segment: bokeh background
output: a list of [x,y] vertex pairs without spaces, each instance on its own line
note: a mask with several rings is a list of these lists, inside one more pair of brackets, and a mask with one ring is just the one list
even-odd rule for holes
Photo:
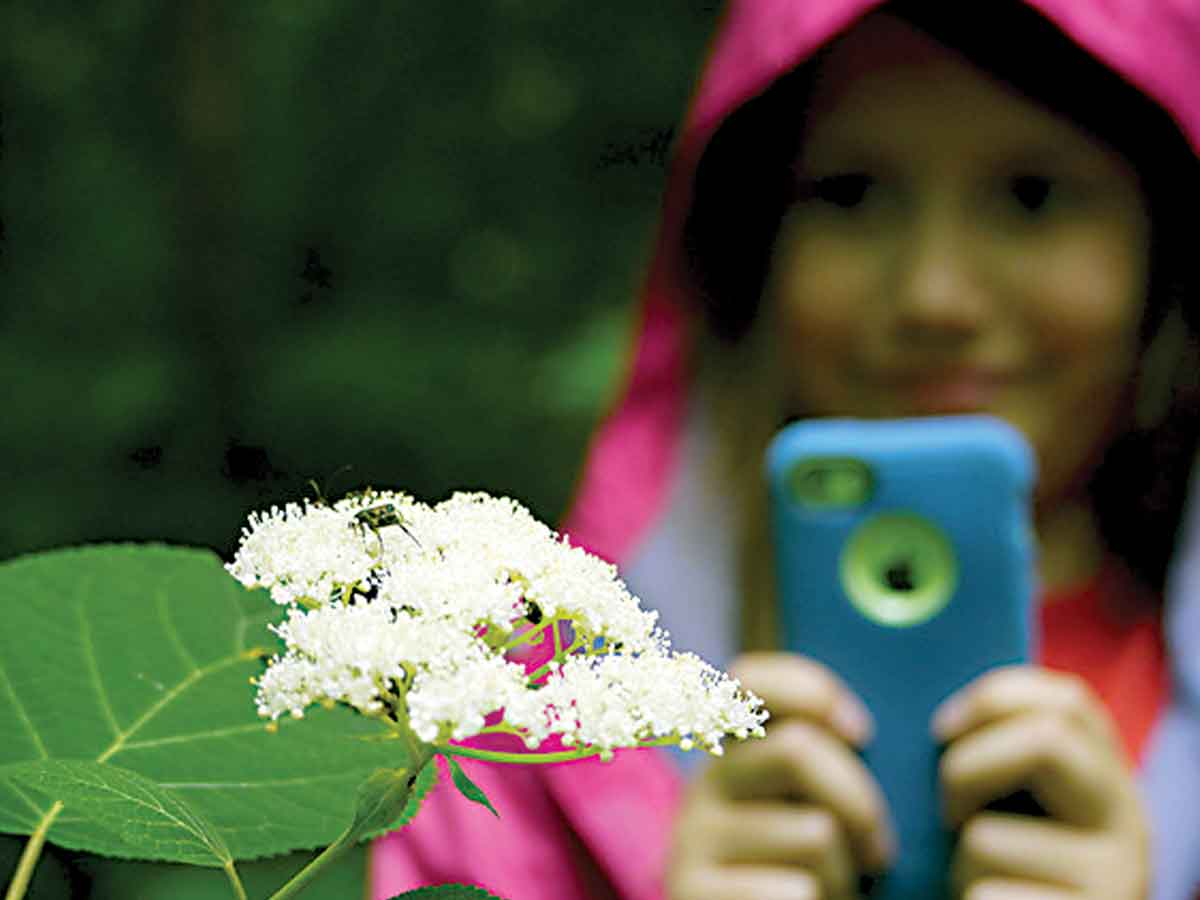
[[[146,539],[207,546],[229,557],[247,511],[309,494],[311,478],[331,497],[362,486],[396,487],[433,501],[460,487],[513,495],[551,522],[563,513],[589,433],[611,398],[632,324],[633,298],[647,257],[672,136],[718,12],[716,0],[466,0],[451,2],[308,0],[101,0],[97,3],[15,0],[0,7],[0,381],[4,395],[0,410],[0,559],[79,542]],[[59,852],[45,866],[40,896],[225,896],[220,875],[198,887],[155,888],[160,869],[103,864]],[[0,872],[12,871],[3,857],[21,844],[0,841]]]

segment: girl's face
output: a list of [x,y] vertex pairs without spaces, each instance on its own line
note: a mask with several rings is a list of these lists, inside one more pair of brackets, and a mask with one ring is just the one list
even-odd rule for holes
[[1039,497],[1058,496],[1086,477],[1129,400],[1148,274],[1148,214],[1137,176],[1124,158],[1073,123],[1029,100],[898,19],[877,13],[838,41],[820,64],[796,172],[803,197],[788,214],[774,252],[767,295],[782,319],[783,359],[793,412],[807,416],[889,417],[976,412],[993,413],[1016,425],[1036,447],[1041,471]]

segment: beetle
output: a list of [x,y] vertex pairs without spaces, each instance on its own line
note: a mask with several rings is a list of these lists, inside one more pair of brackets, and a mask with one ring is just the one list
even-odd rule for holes
[[354,519],[351,525],[364,531],[369,530],[374,533],[379,543],[378,553],[382,553],[383,545],[380,529],[391,526],[398,526],[420,547],[420,542],[406,526],[406,521],[393,503],[384,503],[379,505],[364,509],[355,514]]

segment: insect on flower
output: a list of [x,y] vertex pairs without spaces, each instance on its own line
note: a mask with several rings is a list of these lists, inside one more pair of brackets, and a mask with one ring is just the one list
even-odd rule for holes
[[[357,511],[350,525],[365,534],[368,530],[374,534],[378,542],[377,550],[371,555],[378,556],[382,554],[383,544],[380,529],[392,526],[398,526],[420,547],[420,542],[407,527],[407,522],[394,504],[389,501]],[[346,495],[347,500],[359,499],[369,501],[378,494],[372,487],[368,486],[360,490],[351,492]],[[312,488],[316,496],[314,505],[322,507],[331,507],[316,480],[309,479],[308,483]],[[353,467],[348,464],[335,471],[334,476]]]
[[374,533],[378,541],[378,551],[376,555],[383,552],[383,544],[380,529],[392,526],[398,526],[420,547],[420,542],[406,526],[406,522],[393,503],[385,503],[380,505],[364,509],[355,514],[352,527],[356,527],[364,531],[369,530]]

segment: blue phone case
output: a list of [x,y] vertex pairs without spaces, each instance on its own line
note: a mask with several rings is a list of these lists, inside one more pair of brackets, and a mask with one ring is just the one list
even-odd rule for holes
[[931,713],[944,698],[991,667],[1028,661],[1032,652],[1033,541],[1029,513],[1034,471],[1033,453],[1019,432],[996,418],[972,415],[896,420],[806,420],[783,428],[766,452],[784,647],[826,663],[865,701],[876,722],[875,737],[862,755],[885,793],[897,831],[899,850],[891,869],[870,894],[880,900],[946,897],[952,837],[941,819],[937,775],[940,750],[930,733]]

